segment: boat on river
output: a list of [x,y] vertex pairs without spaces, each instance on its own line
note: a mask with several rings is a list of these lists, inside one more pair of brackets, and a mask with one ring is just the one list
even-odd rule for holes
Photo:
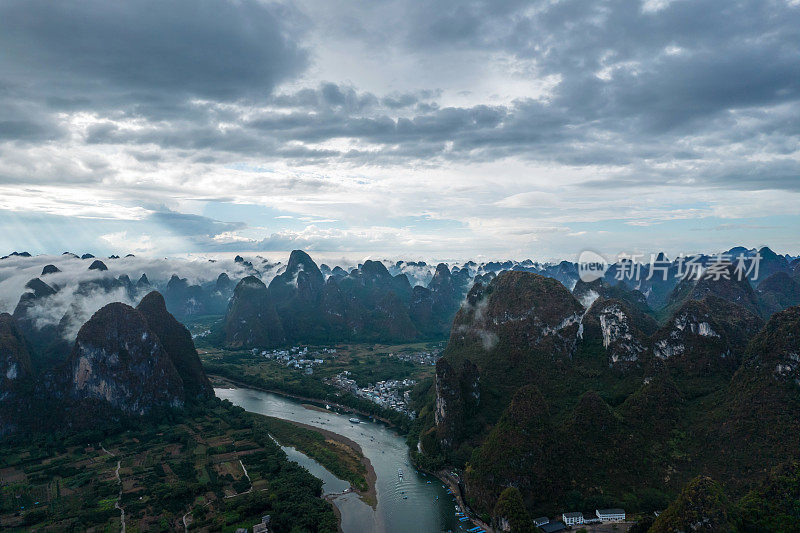
[[360,421],[359,419],[355,417],[351,417],[350,419],[349,417],[349,422],[357,424],[361,422]]

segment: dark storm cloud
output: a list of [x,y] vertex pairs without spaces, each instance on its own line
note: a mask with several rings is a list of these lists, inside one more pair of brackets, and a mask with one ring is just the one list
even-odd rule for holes
[[74,2],[51,2],[43,0],[9,0],[0,4],[0,63],[3,78],[15,87],[17,94],[30,91],[39,95],[50,107],[91,108],[113,103],[153,110],[164,110],[190,97],[224,100],[269,93],[277,83],[299,72],[306,64],[306,54],[294,40],[303,25],[302,17],[287,7],[250,0],[231,2],[220,0],[139,0],[120,2],[89,0]]
[[43,140],[50,138],[49,129],[39,123],[23,120],[0,120],[0,141],[7,139],[22,140]]
[[0,142],[7,140],[13,141],[34,142],[55,139],[65,134],[54,120],[51,114],[42,110],[40,105],[34,102],[16,101],[12,98],[12,88],[2,84],[2,74],[0,74]]
[[[639,129],[659,131],[693,123],[702,117],[733,108],[764,105],[797,100],[800,94],[800,8],[783,0],[753,1],[708,0],[664,2],[662,9],[648,11],[643,3],[630,1],[567,0],[558,2],[443,2],[414,4],[403,44],[412,49],[446,48],[456,46],[503,51],[520,58],[533,59],[541,74],[557,74],[563,78],[554,102],[587,117],[637,119]],[[609,80],[599,80],[594,73],[607,67]]]
[[[369,3],[306,2],[306,14],[291,7],[252,0],[158,1],[52,3],[41,0],[10,0],[0,4],[0,95],[6,108],[18,110],[0,119],[0,140],[39,142],[61,135],[54,112],[79,109],[97,113],[102,119],[75,134],[86,145],[122,145],[141,164],[157,164],[163,157],[151,156],[153,150],[171,149],[187,160],[212,164],[237,156],[284,159],[289,165],[339,160],[354,165],[495,161],[507,157],[573,166],[626,166],[629,173],[592,181],[593,186],[706,183],[716,187],[798,189],[797,165],[792,158],[800,137],[800,7],[785,1],[680,0],[643,3],[628,0],[494,1],[387,2]],[[380,53],[417,60],[432,54],[494,53],[519,64],[530,77],[557,79],[546,98],[521,98],[497,104],[442,105],[442,91],[434,86],[383,95],[359,89],[357,82],[333,83],[316,80],[311,87],[274,91],[281,82],[295,80],[311,64],[303,40],[311,27],[334,40],[319,45],[335,47],[338,40],[355,39]],[[668,164],[696,162],[691,179]],[[133,128],[124,126],[119,118],[145,118]],[[391,64],[384,76],[394,76]]]

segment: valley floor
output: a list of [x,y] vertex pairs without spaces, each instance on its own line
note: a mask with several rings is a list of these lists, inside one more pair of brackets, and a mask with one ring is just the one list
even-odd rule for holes
[[[290,361],[301,360],[309,361],[318,356],[323,362],[310,365],[310,371],[292,366],[293,362],[275,359],[272,350],[265,356],[262,350],[224,350],[206,346],[198,349],[198,353],[208,374],[219,383],[226,381],[241,386],[254,388],[285,395],[298,399],[332,405],[383,421],[404,431],[408,430],[411,420],[408,414],[376,402],[375,398],[357,390],[381,382],[411,380],[415,383],[432,378],[435,369],[434,363],[442,343],[432,342],[393,345],[381,344],[339,344],[322,347],[294,347],[298,350]],[[397,387],[397,396],[402,398],[404,392],[414,387],[409,383]],[[309,352],[304,356],[297,353],[304,348]],[[351,386],[341,386],[352,381]]]
[[0,523],[3,529],[19,530],[36,529],[47,531],[84,530],[122,530],[121,516],[125,516],[126,531],[183,530],[186,526],[202,530],[232,531],[238,527],[252,527],[265,514],[271,514],[277,530],[289,530],[288,525],[296,520],[291,511],[302,507],[310,531],[337,531],[336,517],[330,504],[319,497],[322,484],[286,458],[280,448],[271,441],[255,415],[218,404],[197,415],[138,430],[119,431],[104,435],[94,432],[86,432],[61,439],[42,437],[30,442],[4,442],[0,450]]

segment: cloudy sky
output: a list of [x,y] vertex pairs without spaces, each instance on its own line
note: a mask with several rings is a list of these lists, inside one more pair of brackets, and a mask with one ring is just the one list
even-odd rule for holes
[[570,258],[586,247],[604,252],[665,250],[671,253],[767,244],[782,252],[800,253],[800,0],[667,0],[433,1],[403,0],[262,2],[257,0],[148,0],[106,1],[0,0],[0,251],[126,253],[166,255],[244,251],[281,252],[297,248],[368,255],[451,258]]

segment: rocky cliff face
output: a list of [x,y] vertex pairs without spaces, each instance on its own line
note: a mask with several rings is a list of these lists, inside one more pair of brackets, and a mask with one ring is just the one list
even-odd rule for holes
[[[576,489],[585,494],[623,486],[636,487],[655,479],[675,490],[702,466],[730,483],[730,473],[760,461],[752,456],[770,449],[789,454],[799,437],[787,437],[799,423],[789,414],[776,418],[774,412],[800,413],[800,396],[796,392],[800,359],[793,344],[775,345],[777,338],[789,339],[796,320],[781,313],[785,325],[775,327],[769,347],[757,350],[763,354],[757,366],[745,347],[764,324],[760,317],[742,306],[702,289],[686,298],[662,327],[633,301],[597,296],[587,311],[558,283],[527,272],[506,272],[487,284],[475,283],[457,317],[443,358],[437,365],[436,397],[433,408],[439,447],[430,445],[431,431],[423,431],[423,447],[466,466],[468,495],[480,509],[490,513],[505,487],[518,487],[530,509],[542,509]],[[465,414],[463,386],[458,368],[465,360],[476,366],[480,379],[480,401],[471,414]],[[554,411],[550,416],[509,402],[510,398],[537,388]],[[746,445],[754,430],[764,442],[755,452]],[[594,287],[575,287],[585,296],[589,290],[605,291],[607,286],[600,282]],[[526,426],[522,411],[531,413],[535,423]],[[536,501],[541,493],[550,494],[549,501]],[[761,368],[755,375],[744,368]],[[728,403],[741,398],[736,408]],[[747,385],[752,378],[760,386]],[[738,292],[719,290],[729,296]],[[774,414],[764,412],[767,404]],[[687,286],[691,294],[697,285]]]
[[753,340],[748,349],[751,355],[742,371],[744,373],[758,372],[763,373],[771,372],[772,377],[778,382],[800,386],[800,306],[795,306],[774,315],[760,333]]
[[185,396],[183,382],[163,344],[157,335],[150,327],[143,315],[131,307],[120,303],[112,303],[100,309],[80,330],[65,368],[66,376],[66,396],[78,401],[100,402],[127,414],[142,415],[157,407],[177,407],[183,405]]
[[470,360],[464,360],[458,369],[453,368],[447,360],[443,358],[436,363],[436,376],[435,387],[436,395],[434,416],[437,429],[437,435],[441,446],[450,447],[453,443],[464,435],[467,418],[474,415],[480,404],[480,380],[477,367]]
[[751,282],[756,286],[760,286],[761,283],[777,272],[787,272],[791,269],[786,257],[777,254],[768,247],[763,247],[757,251],[760,257],[757,279],[754,270],[751,275]]
[[226,344],[234,348],[267,347],[274,346],[285,342],[286,338],[281,322],[267,288],[262,281],[253,276],[248,276],[240,281],[237,285],[229,305],[224,325]]
[[709,422],[704,425],[703,441],[712,444],[703,449],[704,463],[717,472],[728,472],[732,467],[745,468],[754,475],[747,477],[724,478],[720,473],[715,475],[730,487],[738,489],[766,473],[776,464],[795,455],[800,447],[800,307],[792,307],[774,315],[748,345],[743,361],[718,402],[708,416]]
[[0,401],[12,394],[15,388],[16,384],[28,378],[31,373],[31,364],[30,355],[23,334],[16,324],[12,316],[3,312],[0,316]]
[[37,368],[47,368],[56,364],[63,351],[63,346],[59,346],[58,353],[51,355],[53,344],[59,342],[59,327],[54,324],[41,324],[39,318],[39,309],[46,308],[49,300],[59,291],[55,288],[49,285],[38,278],[34,278],[26,284],[26,292],[22,294],[13,314],[13,318],[24,336],[30,344],[32,351],[31,355],[33,366]]
[[445,264],[440,262],[427,288],[416,286],[413,290],[409,307],[409,313],[413,322],[419,331],[428,336],[434,336],[444,335],[448,332],[453,319],[467,291],[470,278],[468,269],[460,270],[453,275]]
[[649,350],[649,336],[657,329],[656,321],[647,315],[632,309],[628,304],[620,300],[599,298],[595,300],[582,319],[579,331],[579,337],[586,342],[596,341],[602,344],[607,356],[609,367],[624,370],[640,364],[640,360]]
[[274,278],[270,283],[270,289],[276,301],[287,302],[296,299],[307,302],[313,302],[318,299],[324,282],[324,277],[316,264],[307,253],[300,250],[293,250],[290,255],[285,271]]
[[514,487],[509,487],[501,493],[493,512],[495,526],[501,531],[506,531],[516,533],[534,533],[536,530],[533,521],[526,508],[521,494],[518,488]]
[[[368,260],[348,273],[341,268],[325,269],[331,274],[326,278],[311,258],[304,252],[296,250],[291,255],[285,270],[271,281],[268,287],[259,287],[255,290],[244,290],[262,283],[252,276],[235,291],[226,319],[226,344],[232,347],[265,347],[287,342],[312,342],[371,341],[405,342],[421,338],[434,338],[443,334],[457,305],[454,294],[459,294],[458,283],[452,283],[446,265],[441,271],[433,289],[412,288],[405,274],[392,275],[382,262]],[[448,297],[439,298],[440,291]]]
[[487,286],[476,284],[467,295],[467,303],[458,313],[455,318],[448,351],[482,347],[484,351],[492,351],[500,341],[515,352],[526,351],[548,352],[552,358],[570,358],[575,351],[578,329],[583,310],[580,304],[563,285],[554,279],[527,272],[504,272],[491,281]]
[[[382,262],[367,260],[358,268],[341,278],[332,280],[337,285],[343,299],[346,303],[344,313],[347,331],[357,338],[376,340],[381,338],[399,341],[407,341],[418,337],[418,332],[409,315],[408,307],[412,291],[407,277],[403,274],[392,276]],[[342,334],[334,331],[337,336]]]
[[68,357],[57,367],[49,369],[32,368],[27,343],[12,317],[6,314],[0,315],[0,435],[15,429],[37,431],[62,427],[91,427],[95,417],[117,417],[121,414],[138,416],[150,413],[157,409],[181,407],[188,403],[213,396],[213,390],[204,372],[188,330],[167,312],[163,297],[156,291],[145,296],[137,310],[123,303],[111,303],[98,310],[80,329]]
[[156,291],[152,291],[143,298],[136,309],[142,314],[151,330],[157,335],[181,378],[185,394],[187,399],[205,398],[214,397],[213,389],[204,371],[188,329],[174,318],[167,310],[163,296]]
[[173,274],[166,286],[163,290],[163,294],[168,308],[173,314],[183,320],[196,315],[207,314],[211,312],[208,308],[208,296],[199,285],[191,285],[188,280]]
[[510,403],[484,442],[473,455],[466,473],[466,483],[470,496],[476,499],[482,507],[491,509],[505,487],[513,486],[528,495],[534,483],[542,493],[548,493],[550,489],[547,472],[556,462],[554,455],[556,450],[553,429],[549,417],[549,409],[542,393],[534,385],[526,385],[516,391]]
[[690,482],[682,491],[676,500],[658,517],[649,531],[650,533],[699,532],[729,532],[735,530],[730,515],[730,505],[720,485],[707,476],[699,476]]
[[150,282],[146,275],[146,274],[143,273],[136,283],[136,286],[137,290],[148,290],[151,286]]
[[659,360],[666,362],[668,366],[682,368],[691,374],[711,374],[717,371],[733,372],[738,366],[744,349],[748,341],[762,327],[763,323],[759,316],[736,304],[709,294],[701,300],[688,299],[670,319],[653,337],[653,354]]
[[[437,365],[437,432],[444,447],[456,446],[465,437],[480,434],[497,420],[518,388],[529,383],[544,384],[569,365],[577,347],[579,324],[584,310],[567,289],[556,280],[528,272],[503,272],[486,285],[476,284],[467,295],[466,303],[456,315],[447,349]],[[463,365],[474,366],[480,378],[480,402],[470,416],[460,416],[461,407],[469,401],[461,373],[454,371]]]
[[671,314],[688,300],[701,300],[707,296],[714,296],[738,305],[755,315],[759,315],[758,299],[748,279],[739,272],[734,264],[721,264],[712,269],[707,269],[698,278],[688,277],[684,279],[678,284],[670,295],[664,311]]
[[3,312],[0,316],[0,437],[14,430],[18,425],[19,412],[23,404],[28,402],[26,387],[30,382],[32,371],[30,356],[26,341],[11,315]]
[[51,370],[61,365],[69,354],[76,334],[81,325],[89,319],[92,312],[104,302],[124,300],[132,301],[136,298],[137,290],[127,275],[122,275],[116,278],[104,268],[94,265],[91,277],[61,287],[53,281],[46,283],[36,277],[27,284],[28,292],[22,295],[14,313],[14,317],[31,345],[32,351],[31,355],[34,368],[41,371]]
[[[225,273],[221,273],[215,281],[210,281],[197,284],[173,274],[166,286],[160,289],[163,295],[168,311],[180,321],[185,321],[197,315],[225,314],[229,301],[232,296],[236,283]],[[135,294],[140,296],[153,288],[144,273],[136,284],[131,284],[131,288]]]
[[331,338],[332,323],[328,319],[328,310],[342,315],[343,309],[323,310],[323,294],[325,290],[325,278],[315,263],[304,251],[296,250],[291,253],[285,271],[274,278],[269,284],[268,292],[279,317],[287,341],[301,339],[306,342],[325,342]]
[[588,309],[598,298],[619,300],[626,303],[631,309],[643,314],[652,314],[646,298],[642,292],[628,288],[624,283],[620,282],[612,284],[602,279],[598,279],[591,282],[578,281],[572,291],[575,298],[579,300],[584,307]]
[[22,294],[18,303],[14,311],[14,318],[23,330],[30,330],[32,331],[36,329],[35,321],[35,317],[30,315],[31,310],[38,302],[56,294],[57,290],[52,287],[38,278],[33,278],[25,286],[26,292]]
[[54,265],[50,264],[44,266],[41,275],[43,276],[60,272],[62,271],[59,268]]

